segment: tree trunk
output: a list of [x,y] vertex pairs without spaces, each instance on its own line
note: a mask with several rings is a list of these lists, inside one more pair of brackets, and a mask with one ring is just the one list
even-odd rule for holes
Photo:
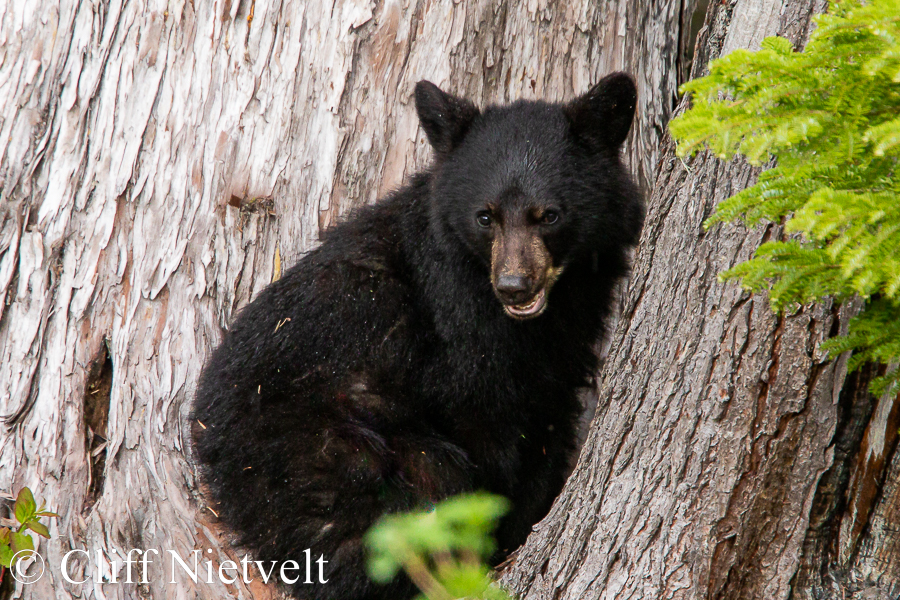
[[[186,557],[196,548],[219,564],[235,554],[211,510],[203,506],[190,460],[187,413],[201,364],[236,311],[315,243],[320,232],[352,207],[375,199],[429,159],[410,101],[413,84],[423,77],[483,103],[518,98],[565,99],[585,90],[605,72],[624,68],[635,74],[642,94],[629,161],[646,184],[674,100],[694,0],[677,0],[660,6],[647,0],[532,2],[353,2],[224,0],[217,2],[57,2],[25,0],[0,5],[0,332],[0,483],[0,490],[14,492],[26,484],[61,517],[51,521],[52,540],[40,543],[49,571],[38,583],[12,589],[13,597],[178,598],[269,597],[280,592],[266,587],[165,581],[159,559],[151,566],[148,585],[109,583],[111,560],[120,568],[129,548],[173,550]],[[71,549],[90,550],[90,562],[75,554],[70,572],[79,585],[62,580],[60,560]]]
[[[724,163],[705,153],[681,162],[668,140],[660,163],[622,315],[599,384],[599,405],[577,468],[548,517],[540,523],[505,574],[504,583],[524,599],[671,599],[896,598],[900,588],[900,538],[896,526],[900,504],[900,453],[896,452],[900,398],[873,399],[865,392],[871,369],[852,376],[844,386],[847,356],[829,362],[818,347],[822,341],[845,328],[853,306],[810,305],[785,316],[772,315],[765,297],[743,293],[735,283],[718,283],[716,274],[750,257],[762,241],[783,234],[775,224],[749,230],[732,224],[704,231],[702,225],[718,202],[752,183],[758,172],[741,161]],[[708,60],[739,47],[757,48],[764,36],[778,33],[801,46],[808,34],[811,14],[825,8],[815,0],[733,0],[711,4],[697,46],[694,76],[701,74]]]

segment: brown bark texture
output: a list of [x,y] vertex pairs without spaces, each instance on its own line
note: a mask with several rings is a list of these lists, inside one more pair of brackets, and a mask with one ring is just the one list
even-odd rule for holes
[[[504,583],[524,599],[676,599],[897,598],[900,592],[897,527],[900,463],[896,450],[899,398],[874,399],[865,391],[871,368],[846,378],[846,355],[832,362],[819,350],[821,341],[845,329],[855,306],[814,305],[780,316],[772,314],[764,295],[749,295],[732,282],[718,282],[717,273],[749,258],[760,243],[783,233],[773,224],[749,230],[739,225],[718,225],[706,231],[702,224],[720,201],[752,183],[759,172],[741,161],[723,162],[706,153],[681,161],[669,140],[665,142],[624,306],[598,386],[599,404],[577,467],[561,496],[504,573]],[[693,76],[702,75],[709,60],[740,47],[755,49],[766,35],[780,34],[801,47],[808,34],[811,15],[825,8],[813,0],[728,0],[711,4],[698,39]]]
[[[424,78],[483,104],[518,98],[569,99],[608,72],[623,68],[634,74],[642,94],[628,160],[646,185],[674,98],[693,0],[469,2],[411,0],[345,1],[216,0],[83,1],[6,0],[0,3],[0,417],[0,491],[12,493],[27,485],[61,517],[50,521],[51,540],[39,545],[50,571],[37,583],[12,589],[14,598],[264,598],[281,593],[271,588],[213,583],[167,584],[157,561],[146,585],[108,583],[114,560],[120,569],[129,548],[172,549],[187,557],[195,548],[218,564],[235,554],[200,495],[190,458],[187,413],[201,364],[237,310],[316,243],[319,233],[354,206],[373,201],[429,159],[410,100],[413,83]],[[72,548],[91,551],[90,564],[80,553],[72,561],[73,586],[61,578],[61,557]]]

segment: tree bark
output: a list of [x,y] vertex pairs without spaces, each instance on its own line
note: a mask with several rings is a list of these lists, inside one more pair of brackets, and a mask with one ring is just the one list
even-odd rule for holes
[[[410,102],[413,83],[424,78],[483,103],[520,98],[566,99],[584,91],[604,73],[623,68],[635,74],[641,93],[629,161],[646,185],[656,159],[657,146],[673,106],[694,0],[679,0],[659,5],[648,0],[530,2],[284,2],[263,0],[95,2],[25,0],[0,4],[0,326],[0,490],[14,492],[27,485],[61,515],[49,523],[53,539],[40,544],[50,570],[38,583],[13,589],[13,597],[176,598],[270,597],[281,592],[255,584],[166,583],[159,558],[151,567],[148,585],[109,583],[111,560],[121,565],[129,548],[173,550],[187,557],[195,548],[218,564],[235,554],[199,493],[190,458],[187,413],[201,365],[236,311],[315,243],[320,232],[353,207],[374,200],[427,162],[429,154]],[[63,555],[74,548],[91,551],[90,563],[77,554],[70,573],[82,584],[65,583],[59,570]]]
[[[783,234],[776,224],[748,230],[736,225],[701,227],[718,202],[752,183],[758,172],[739,160],[726,164],[705,153],[681,162],[667,140],[649,202],[648,215],[623,310],[599,384],[599,406],[576,469],[547,518],[541,522],[505,573],[504,583],[524,599],[601,599],[897,598],[900,574],[896,521],[900,507],[900,457],[896,451],[900,398],[872,399],[865,390],[871,369],[852,376],[845,387],[846,355],[830,362],[819,349],[820,342],[844,329],[855,306],[814,305],[782,316],[773,315],[764,296],[746,294],[734,283],[719,283],[716,274],[750,257],[761,242]],[[693,76],[701,75],[709,60],[739,47],[757,48],[763,36],[779,34],[801,46],[808,34],[811,15],[825,8],[815,0],[732,0],[711,4],[698,43]]]

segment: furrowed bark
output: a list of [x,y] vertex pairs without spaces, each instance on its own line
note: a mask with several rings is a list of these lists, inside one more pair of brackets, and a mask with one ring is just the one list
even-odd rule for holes
[[[50,570],[39,583],[13,589],[14,597],[178,598],[267,597],[281,592],[256,584],[167,583],[169,549],[187,557],[195,549],[218,564],[235,556],[210,507],[203,506],[190,460],[187,412],[201,365],[235,312],[316,242],[320,232],[353,207],[376,199],[429,159],[410,99],[414,83],[423,77],[482,103],[520,98],[569,99],[611,70],[624,69],[635,74],[641,93],[630,162],[646,184],[673,101],[693,0],[654,5],[648,2],[398,2],[265,2],[261,0],[94,2],[24,0],[0,5],[0,416],[0,491],[14,492],[26,485],[62,517],[49,521],[53,539],[40,544]],[[161,549],[146,585],[106,583],[113,559],[120,566],[130,548]],[[84,584],[66,584],[59,571],[62,556],[71,549],[91,550],[90,565],[81,554],[73,557],[71,575]],[[103,555],[100,575],[94,568],[98,549]]]
[[834,442],[834,462],[822,478],[813,505],[797,575],[794,581],[792,599],[807,599],[855,597],[866,598],[893,598],[900,594],[900,534],[896,527],[900,506],[900,454],[897,449],[900,420],[900,398],[890,395],[875,399],[866,391],[869,380],[880,373],[871,364],[848,377],[838,404],[838,428]]

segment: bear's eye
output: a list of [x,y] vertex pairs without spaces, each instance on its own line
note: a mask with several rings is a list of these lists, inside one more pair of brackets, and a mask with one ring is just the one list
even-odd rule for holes
[[492,218],[489,212],[485,211],[482,211],[476,214],[476,220],[479,226],[486,228],[491,226]]
[[551,225],[555,223],[559,220],[559,213],[554,210],[548,210],[543,213],[541,220],[543,224]]

